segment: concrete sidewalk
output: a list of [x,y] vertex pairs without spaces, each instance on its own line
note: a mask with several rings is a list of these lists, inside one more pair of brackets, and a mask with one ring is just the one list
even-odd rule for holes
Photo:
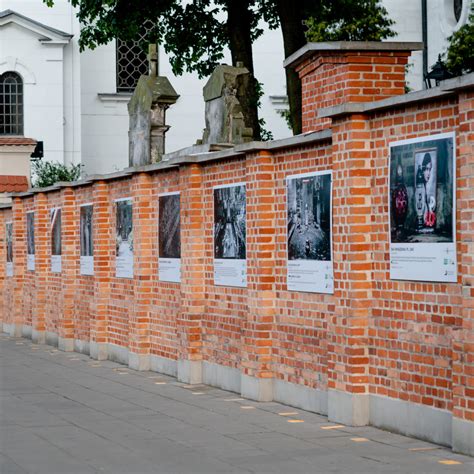
[[111,361],[98,362],[78,353],[63,353],[49,346],[31,344],[29,340],[0,335],[0,470],[2,474],[24,473],[59,474],[108,473],[112,474],[153,473],[347,473],[474,473],[474,459],[452,453],[450,449],[368,427],[352,428],[328,423],[327,418],[273,402],[261,403],[245,400],[234,394],[206,386],[187,386],[169,377],[150,372],[135,372]]

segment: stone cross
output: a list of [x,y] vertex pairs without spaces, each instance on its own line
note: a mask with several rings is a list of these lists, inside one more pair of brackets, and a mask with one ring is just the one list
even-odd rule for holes
[[149,76],[157,76],[158,64],[158,60],[157,47],[156,43],[150,43],[149,46],[149,50],[147,58],[149,62]]

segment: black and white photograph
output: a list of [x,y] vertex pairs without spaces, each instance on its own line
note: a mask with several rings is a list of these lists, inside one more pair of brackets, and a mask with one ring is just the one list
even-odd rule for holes
[[177,191],[173,193],[165,193],[159,196],[159,278],[161,281],[180,282],[181,278],[181,247],[180,224],[180,195]]
[[430,136],[390,144],[390,182],[389,205],[391,252],[391,278],[402,279],[428,281],[456,281],[455,221],[455,138],[453,133]]
[[13,222],[7,222],[5,227],[6,233],[6,276],[9,277],[13,276]]
[[94,275],[93,245],[93,204],[85,204],[80,207],[80,273],[83,275]]
[[246,188],[244,183],[214,187],[214,280],[216,285],[245,287],[247,283],[246,270]]
[[287,176],[287,238],[288,260],[288,290],[333,293],[331,210],[332,175],[330,171]]
[[35,245],[34,222],[34,212],[26,212],[27,238],[27,271],[35,271]]
[[134,249],[133,244],[133,221],[132,200],[129,198],[124,198],[115,201],[116,219],[116,277],[123,278],[133,278],[133,253]]
[[54,273],[60,273],[62,269],[62,265],[61,256],[62,252],[61,217],[61,208],[54,208],[50,210],[51,228],[51,271]]

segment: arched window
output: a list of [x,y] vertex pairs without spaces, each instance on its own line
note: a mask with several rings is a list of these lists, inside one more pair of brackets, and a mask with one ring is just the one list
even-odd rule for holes
[[16,72],[6,72],[0,76],[0,135],[23,135],[23,83],[21,78]]

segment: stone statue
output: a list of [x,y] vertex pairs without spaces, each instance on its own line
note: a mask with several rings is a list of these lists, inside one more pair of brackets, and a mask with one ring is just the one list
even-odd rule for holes
[[201,143],[204,144],[237,144],[252,141],[252,129],[247,127],[244,121],[240,99],[244,93],[244,84],[250,80],[250,72],[239,63],[237,67],[222,65],[217,66],[203,89],[203,94],[205,102],[205,118],[206,126]]
[[170,127],[165,123],[166,111],[169,106],[175,103],[179,97],[167,78],[157,75],[157,51],[156,44],[150,44],[149,49],[149,75],[141,75],[128,106],[129,116],[129,166],[140,166],[161,161],[165,148],[165,135]]

